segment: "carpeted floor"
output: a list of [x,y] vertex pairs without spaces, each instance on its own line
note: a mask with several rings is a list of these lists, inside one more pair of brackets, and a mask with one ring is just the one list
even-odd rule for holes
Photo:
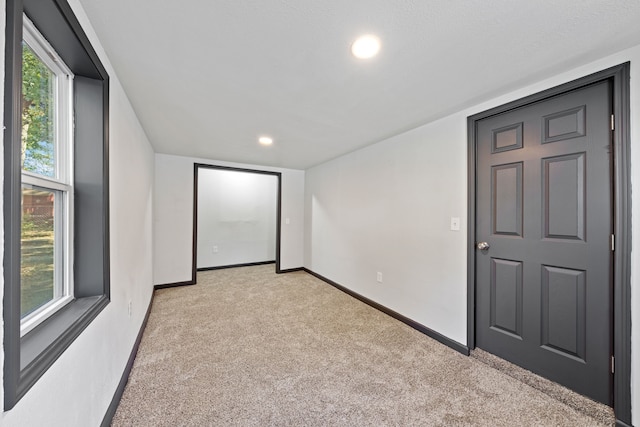
[[275,275],[273,265],[199,272],[198,285],[157,291],[147,327],[127,386],[112,426],[536,426],[596,426],[611,425],[613,418],[609,409],[592,402],[599,409],[591,412],[578,410],[586,404],[568,405],[518,379],[517,375],[497,369],[479,357],[466,357],[303,272]]

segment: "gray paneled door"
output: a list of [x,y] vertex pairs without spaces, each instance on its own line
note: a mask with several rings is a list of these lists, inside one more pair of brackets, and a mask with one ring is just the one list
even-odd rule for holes
[[476,243],[485,249],[476,248],[476,345],[481,348],[601,402],[611,404],[612,241],[611,114],[612,110],[610,82],[605,81],[500,114],[477,122],[477,177]]

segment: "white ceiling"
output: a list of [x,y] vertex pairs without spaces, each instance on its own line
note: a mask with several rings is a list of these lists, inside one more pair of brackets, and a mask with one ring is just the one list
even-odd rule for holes
[[[640,0],[225,0],[81,0],[156,152],[265,165],[305,169],[526,84],[640,43]],[[372,32],[381,38],[383,45],[379,56],[371,60],[357,60],[350,55],[350,44],[359,35]],[[276,140],[271,147],[259,146],[256,138],[265,133]]]

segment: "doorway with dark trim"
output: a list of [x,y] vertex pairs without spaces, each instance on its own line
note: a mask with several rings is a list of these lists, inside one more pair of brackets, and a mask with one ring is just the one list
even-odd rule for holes
[[[585,353],[581,338],[589,335],[593,330],[583,330],[588,323],[579,317],[585,315],[583,301],[587,270],[580,267],[566,268],[547,261],[533,265],[534,274],[521,274],[525,264],[519,260],[489,254],[491,240],[508,242],[525,241],[523,228],[519,221],[528,210],[530,219],[536,211],[542,215],[528,228],[540,236],[534,244],[540,247],[552,240],[568,240],[568,236],[557,236],[547,230],[549,203],[543,198],[551,165],[564,176],[573,176],[569,169],[582,170],[582,156],[589,155],[587,151],[560,154],[544,152],[553,142],[585,137],[581,121],[586,116],[580,104],[574,110],[566,109],[557,114],[545,113],[530,132],[522,128],[522,122],[516,117],[519,111],[531,111],[546,102],[553,102],[563,96],[598,86],[608,89],[611,113],[610,152],[610,174],[603,175],[608,182],[598,182],[611,190],[611,228],[603,231],[608,248],[611,233],[611,274],[606,274],[604,291],[610,296],[611,304],[603,309],[610,326],[605,326],[611,333],[611,366],[606,353],[604,367],[612,372],[608,381],[605,375],[601,393],[612,397],[600,399],[612,403],[620,425],[631,424],[630,369],[631,365],[630,250],[631,217],[630,213],[629,128],[629,62],[475,115],[468,118],[469,157],[468,216],[468,345],[471,350],[478,345],[492,347],[484,337],[490,333],[499,340],[497,354],[509,359],[511,345],[518,346],[527,316],[522,317],[527,303],[522,304],[522,295],[534,288],[530,311],[537,310],[537,314],[529,319],[537,327],[562,322],[569,318],[548,307],[550,283],[557,283],[565,289],[555,295],[566,300],[577,290],[574,307],[577,320],[571,328],[565,324],[556,330],[557,336],[551,338],[539,329],[532,328],[527,339],[532,348],[541,348],[543,352],[561,354],[578,362],[592,356]],[[493,165],[488,169],[479,163],[482,124],[490,122],[497,127],[492,131],[493,145],[490,152],[499,156],[517,149],[529,139],[540,147],[529,149],[538,159],[539,165],[518,160]],[[531,182],[544,186],[529,202],[522,201],[523,170],[534,171]],[[562,137],[551,135],[548,128],[550,121],[557,119],[560,127],[570,124],[577,128]],[[572,356],[569,347],[561,348],[562,339],[566,345],[576,339],[580,348]],[[511,126],[503,126],[495,119],[513,114]],[[496,215],[501,208],[504,227],[496,224]],[[581,193],[580,179],[565,188],[578,188]],[[544,367],[537,370],[544,376],[554,376]],[[532,201],[539,206],[530,210],[524,206]],[[508,292],[505,298],[497,294],[500,287]],[[603,115],[608,130],[610,115]],[[587,239],[581,233],[574,241]],[[515,303],[509,308],[504,302],[508,300]],[[505,309],[501,312],[495,309],[499,304]],[[533,253],[532,245],[523,252]],[[489,283],[486,291],[479,285]],[[478,177],[486,172],[490,178]],[[556,363],[552,357],[546,363]],[[524,360],[515,356],[516,363]],[[486,260],[493,262],[483,266]],[[608,288],[609,276],[612,286]]]
[[[275,264],[276,272],[280,274],[280,263],[281,219],[281,172],[276,172],[247,169],[205,164],[194,163],[194,173],[193,242],[192,279],[195,284],[197,271],[254,265],[273,263]],[[256,178],[260,176],[271,176],[276,178],[276,187],[274,204],[275,208],[274,217],[276,223],[272,225],[275,229],[275,262],[271,259],[267,260],[261,260],[257,262],[229,262],[214,266],[206,266],[199,269],[198,262],[198,243],[199,189],[202,178],[199,173],[202,171],[214,171],[238,173],[235,177],[244,177],[249,179]],[[263,226],[271,227],[271,224],[264,224],[272,219],[262,219]],[[219,248],[218,245],[214,245],[211,250],[216,253]]]

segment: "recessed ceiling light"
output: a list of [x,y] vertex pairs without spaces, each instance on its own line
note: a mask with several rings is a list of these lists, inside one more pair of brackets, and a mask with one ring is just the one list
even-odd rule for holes
[[352,53],[356,58],[365,59],[373,57],[379,52],[381,45],[379,38],[373,35],[364,35],[360,37],[352,44],[351,49]]
[[269,137],[265,136],[261,136],[258,140],[260,144],[265,145],[270,145],[273,143],[273,139]]

